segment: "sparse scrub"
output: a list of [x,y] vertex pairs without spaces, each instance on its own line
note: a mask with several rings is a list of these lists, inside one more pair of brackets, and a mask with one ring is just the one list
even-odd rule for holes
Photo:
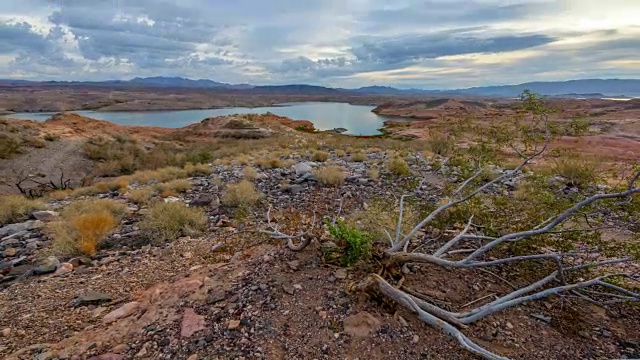
[[246,166],[243,170],[243,174],[245,178],[251,181],[255,180],[258,176],[258,173],[256,169],[252,167],[248,166]]
[[262,195],[256,188],[253,183],[246,180],[244,180],[234,184],[227,185],[225,192],[220,201],[225,205],[235,207],[244,207],[253,205],[259,201]]
[[428,149],[433,153],[437,154],[441,156],[448,156],[451,152],[453,148],[453,144],[452,140],[448,137],[441,134],[434,134],[427,142]]
[[356,151],[351,155],[350,160],[352,162],[363,162],[368,160],[368,158],[366,154],[364,152],[360,151]]
[[126,208],[123,204],[117,203],[113,200],[101,199],[96,200],[90,200],[80,201],[73,203],[61,211],[61,220],[48,224],[48,230],[53,237],[54,245],[54,251],[62,255],[85,255],[90,256],[94,255],[99,245],[117,226],[121,217],[124,213]]
[[68,189],[66,190],[56,190],[48,193],[47,196],[49,199],[58,200],[62,200],[66,199],[72,195],[73,191],[73,190]]
[[281,159],[274,157],[269,157],[267,158],[261,158],[256,161],[256,164],[263,169],[283,168],[285,165]]
[[375,168],[371,168],[368,172],[369,178],[375,181],[378,181],[379,179],[379,169]]
[[178,202],[173,202],[167,203],[161,202],[155,204],[149,208],[149,211],[145,218],[140,224],[141,229],[153,243],[159,244],[172,241],[182,236],[196,236],[206,232],[207,222],[207,216],[200,208],[189,208],[184,203]]
[[0,133],[0,158],[5,159],[9,158],[22,152],[21,146],[22,142],[18,136],[11,134]]
[[145,188],[136,189],[130,191],[127,198],[131,202],[139,205],[143,205],[147,204],[150,200],[153,193],[153,189],[149,187],[145,187]]
[[155,184],[154,188],[159,194],[160,197],[164,198],[172,196],[176,196],[177,194],[185,192],[191,188],[191,184],[189,180],[183,179],[177,179],[179,180],[174,180],[164,183]]
[[398,176],[409,176],[411,173],[411,169],[407,163],[402,157],[396,156],[387,161],[386,165],[389,170],[394,174]]
[[193,177],[206,176],[210,175],[213,171],[213,170],[210,165],[206,164],[195,164],[187,163],[184,168],[184,169],[189,177]]
[[336,166],[325,166],[313,170],[313,174],[316,179],[321,185],[328,186],[341,186],[344,182],[344,175],[340,167]]
[[335,155],[338,157],[342,157],[346,156],[346,152],[344,150],[338,149],[334,151]]
[[8,195],[0,197],[0,224],[4,224],[17,222],[21,220],[26,220],[30,212],[46,208],[45,204],[39,200],[26,198],[24,195]]
[[23,142],[28,146],[36,148],[45,148],[46,146],[46,141],[43,139],[39,137],[35,136],[24,136],[23,138]]
[[60,139],[60,136],[52,133],[46,133],[43,137],[44,140],[49,142],[53,142],[56,141]]
[[595,163],[578,157],[573,157],[568,155],[556,161],[553,171],[567,180],[571,184],[578,187],[583,187],[593,183],[597,180],[597,167]]
[[329,155],[327,152],[323,151],[315,151],[312,155],[311,159],[314,161],[320,162],[324,162],[328,160],[329,156]]

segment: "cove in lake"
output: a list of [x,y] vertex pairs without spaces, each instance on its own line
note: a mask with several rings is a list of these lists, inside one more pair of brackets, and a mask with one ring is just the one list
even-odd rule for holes
[[[358,135],[372,135],[379,134],[378,129],[383,127],[383,122],[391,118],[378,115],[370,111],[375,107],[370,106],[354,105],[344,103],[322,102],[304,102],[302,103],[288,103],[277,106],[250,108],[238,107],[201,110],[113,112],[99,111],[72,111],[80,115],[123,125],[148,126],[156,126],[172,128],[183,127],[193,123],[199,122],[205,118],[235,114],[245,114],[254,113],[263,114],[268,112],[296,120],[310,120],[318,130],[328,130],[336,128],[347,128],[347,134]],[[29,119],[43,122],[55,113],[18,113],[6,116],[18,119]]]

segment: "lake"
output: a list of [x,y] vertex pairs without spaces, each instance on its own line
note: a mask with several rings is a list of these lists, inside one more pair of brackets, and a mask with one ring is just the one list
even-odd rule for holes
[[[345,103],[319,102],[282,103],[277,106],[250,108],[238,107],[202,110],[154,111],[128,111],[118,112],[96,111],[72,111],[80,115],[123,125],[150,126],[158,126],[172,128],[177,128],[201,121],[206,118],[226,115],[255,113],[262,114],[269,112],[296,120],[310,120],[318,130],[328,130],[336,128],[347,128],[347,134],[358,135],[372,135],[379,134],[378,129],[382,127],[384,121],[391,118],[378,115],[372,112],[373,106],[352,105]],[[12,118],[44,121],[56,113],[19,113],[6,116]]]

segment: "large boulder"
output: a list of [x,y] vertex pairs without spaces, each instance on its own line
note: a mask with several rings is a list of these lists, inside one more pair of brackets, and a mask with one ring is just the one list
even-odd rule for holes
[[59,215],[57,212],[53,211],[37,211],[32,213],[33,217],[38,220],[45,222],[48,222],[57,220]]
[[294,166],[294,167],[296,174],[296,176],[302,176],[308,174],[312,172],[312,167],[306,163],[299,163]]

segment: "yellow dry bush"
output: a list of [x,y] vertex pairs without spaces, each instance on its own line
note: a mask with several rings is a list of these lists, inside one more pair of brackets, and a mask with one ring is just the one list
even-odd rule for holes
[[253,205],[259,201],[262,195],[252,183],[246,180],[244,180],[237,183],[228,185],[225,192],[220,200],[224,205],[236,207],[244,207]]
[[379,169],[375,168],[371,168],[368,172],[369,178],[370,178],[375,181],[378,181],[379,179]]
[[150,207],[148,213],[140,224],[140,228],[153,243],[161,243],[171,241],[183,236],[196,236],[205,232],[207,227],[207,215],[199,208],[190,208],[181,202],[171,202],[169,203],[159,202]]
[[346,156],[346,152],[344,150],[338,149],[334,151],[335,155],[338,157],[342,157]]
[[256,165],[257,165],[263,169],[283,168],[286,165],[278,158],[273,157],[270,157],[266,158],[261,158],[256,161]]
[[60,220],[51,223],[46,226],[53,239],[54,252],[63,255],[85,255],[90,256],[94,255],[99,245],[119,223],[119,219],[124,213],[126,209],[124,205],[108,199],[99,199],[95,200],[88,200],[75,202],[63,209],[60,214]]
[[363,152],[362,151],[358,151],[356,152],[355,152],[351,155],[350,160],[352,162],[363,162],[368,160],[368,159],[367,155]]
[[401,157],[394,157],[387,161],[386,165],[389,170],[394,174],[400,176],[407,176],[411,174],[411,170],[409,166],[405,160]]
[[47,194],[48,199],[58,200],[62,200],[66,199],[72,195],[73,191],[74,190],[56,190],[51,192]]
[[183,179],[180,179],[154,185],[154,189],[159,193],[159,195],[164,198],[171,196],[175,196],[179,193],[185,192],[191,188],[191,184],[189,180]]
[[313,175],[320,184],[326,186],[338,186],[344,184],[344,175],[340,167],[336,166],[326,166],[315,169],[313,172]]
[[0,197],[0,224],[11,223],[26,219],[29,213],[35,210],[45,209],[46,205],[41,201],[33,199],[29,199],[21,195],[8,195]]
[[136,189],[129,192],[127,197],[130,202],[140,205],[144,205],[147,204],[150,200],[153,193],[153,192],[152,188],[146,187],[144,188]]
[[243,170],[243,174],[245,178],[251,181],[255,180],[257,178],[258,174],[257,170],[255,168],[248,166],[246,166]]
[[190,163],[188,163],[183,167],[186,172],[188,176],[193,177],[206,176],[210,175],[213,171],[212,167],[211,166],[207,164],[202,164],[204,163],[194,165]]
[[312,155],[311,159],[314,161],[320,162],[324,162],[328,160],[329,156],[329,155],[327,152],[323,151],[315,151]]

